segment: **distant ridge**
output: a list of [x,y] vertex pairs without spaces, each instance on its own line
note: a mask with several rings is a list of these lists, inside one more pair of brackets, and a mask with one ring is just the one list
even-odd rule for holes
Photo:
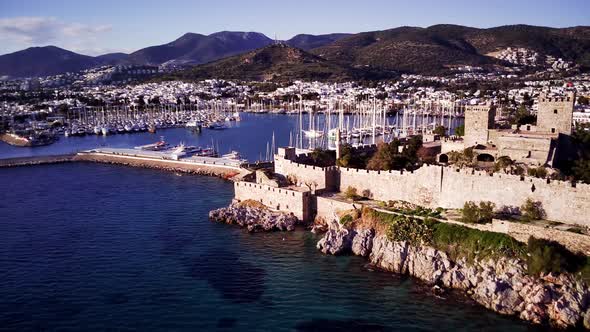
[[43,47],[33,47],[20,51],[0,56],[0,76],[7,75],[13,77],[27,77],[52,75],[67,72],[74,72],[100,65],[100,60],[93,57],[79,54],[53,46],[47,46]]
[[283,43],[269,45],[259,49],[206,64],[193,67],[175,75],[174,78],[178,78],[196,80],[200,79],[215,78],[246,80],[262,80],[285,81],[296,79],[321,80],[348,80],[360,78],[360,72],[354,69],[331,62],[298,48],[291,47]]
[[451,65],[482,65],[500,63],[496,59],[489,57],[488,53],[511,47],[523,47],[545,54],[570,60],[584,66],[590,66],[590,27],[554,28],[520,25],[504,26],[486,29],[482,29],[448,24],[444,25],[435,25],[427,28],[411,27],[402,27],[386,30],[360,33],[345,37],[327,45],[312,50],[313,53],[329,60],[354,66],[414,73],[434,72],[442,70]]
[[[554,28],[523,25],[513,25],[484,29],[448,24],[439,24],[427,28],[413,27],[402,27],[380,31],[365,32],[353,34],[338,33],[319,35],[300,34],[282,43],[311,53],[324,61],[322,67],[340,68],[350,74],[352,69],[355,77],[363,72],[361,76],[373,78],[391,77],[391,72],[436,74],[446,72],[449,67],[463,65],[483,66],[510,65],[489,55],[493,52],[497,52],[510,47],[520,47],[533,50],[541,54],[572,61],[586,69],[590,68],[590,27],[584,26],[565,28]],[[275,42],[260,32],[248,32],[222,31],[208,35],[188,33],[169,43],[141,49],[130,54],[114,53],[93,57],[79,54],[53,46],[36,47],[0,56],[0,76],[21,77],[44,76],[86,69],[104,65],[125,64],[187,66],[204,64],[270,46]],[[309,78],[307,73],[299,72]],[[325,76],[322,72],[316,76]],[[213,72],[212,67],[207,70]]]

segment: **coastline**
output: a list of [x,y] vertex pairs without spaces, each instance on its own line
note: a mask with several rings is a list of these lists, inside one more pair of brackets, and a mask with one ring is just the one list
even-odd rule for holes
[[[459,291],[480,305],[499,314],[512,316],[535,324],[548,325],[560,329],[575,328],[590,329],[590,287],[575,275],[568,273],[549,273],[533,276],[527,273],[527,263],[520,258],[500,256],[495,258],[463,257],[453,257],[444,251],[425,244],[391,240],[383,228],[365,221],[353,222],[352,226],[344,226],[336,221],[326,223],[317,219],[310,231],[323,234],[316,246],[322,253],[330,255],[354,255],[364,257],[373,268],[396,274],[411,276],[431,286],[434,293],[439,296],[447,291]],[[210,212],[210,219],[246,227],[251,231],[255,229],[268,231],[287,230],[276,227],[263,227],[269,223],[261,221],[266,218],[249,218],[243,213],[230,213],[228,217],[219,217],[219,210],[236,212],[234,202],[230,207]],[[266,207],[247,203],[250,215],[279,214],[288,215],[284,212],[271,211]]]

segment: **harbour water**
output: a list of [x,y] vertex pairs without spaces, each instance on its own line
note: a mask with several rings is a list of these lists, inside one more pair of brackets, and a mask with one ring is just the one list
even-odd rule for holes
[[[168,143],[177,144],[183,142],[188,145],[219,147],[220,153],[227,153],[233,150],[239,151],[241,155],[250,161],[266,159],[266,144],[272,144],[273,132],[275,137],[275,146],[284,146],[296,142],[299,128],[299,117],[294,115],[256,114],[242,113],[240,122],[226,122],[230,129],[224,130],[213,130],[205,129],[199,134],[185,128],[162,129],[153,135],[147,132],[106,136],[89,135],[80,137],[62,137],[56,142],[50,145],[31,148],[27,147],[16,147],[0,142],[0,158],[28,157],[33,156],[66,154],[98,147],[127,148],[156,142],[162,135]],[[318,116],[316,124],[317,128],[321,129],[325,128],[323,116]],[[303,129],[308,129],[309,115],[303,115]],[[462,123],[463,119],[455,118],[453,124],[453,128]],[[337,124],[337,115],[332,115],[332,128]],[[306,148],[310,143],[308,139],[304,139],[303,143]],[[394,124],[395,118],[391,117],[388,120],[390,124]],[[354,120],[345,121],[352,124]]]
[[[304,230],[287,233],[250,234],[236,227],[207,221],[208,211],[228,204],[233,196],[232,184],[221,179],[110,165],[75,163],[0,169],[0,182],[3,188],[0,205],[0,330],[97,331],[113,330],[220,331],[473,331],[530,331],[539,329],[513,318],[497,315],[459,296],[451,295],[444,299],[432,295],[428,287],[412,279],[368,269],[360,257],[338,257],[322,255],[315,247],[318,237]],[[249,115],[234,128],[224,131],[206,131],[197,137],[185,129],[172,129],[161,132],[171,142],[183,140],[188,144],[205,145],[213,139],[218,141],[221,149],[237,149],[251,160],[257,160],[275,131],[277,145],[287,144],[289,132],[297,127],[297,117],[265,115]],[[96,147],[97,143],[115,147],[132,146],[154,142],[154,136],[146,133],[105,137],[65,138],[52,146],[30,149],[0,145],[0,157],[63,153]]]
[[409,278],[401,278],[388,273],[367,270],[362,258],[325,256],[315,250],[316,236],[302,230],[289,233],[250,234],[234,226],[207,221],[207,211],[228,204],[232,196],[232,184],[221,179],[99,164],[61,164],[0,170],[0,181],[5,189],[0,204],[0,330],[61,330],[102,331],[106,330],[229,331],[437,331],[445,330],[523,331],[539,329],[517,320],[492,313],[460,297],[438,298],[430,293],[429,288]]

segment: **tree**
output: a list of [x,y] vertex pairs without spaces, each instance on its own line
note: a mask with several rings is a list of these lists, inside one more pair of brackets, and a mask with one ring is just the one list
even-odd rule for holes
[[455,128],[455,135],[460,136],[461,136],[461,137],[465,135],[465,125],[463,125],[465,124],[461,125]]
[[440,125],[437,125],[433,131],[434,134],[440,136],[446,136],[446,128],[444,126]]
[[514,115],[510,118],[510,123],[513,124],[521,125],[530,124],[536,123],[537,119],[536,116],[532,115],[525,104],[526,103],[522,103],[516,111]]

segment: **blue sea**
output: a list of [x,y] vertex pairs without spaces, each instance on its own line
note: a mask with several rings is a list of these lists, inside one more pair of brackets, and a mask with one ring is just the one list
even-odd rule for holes
[[[0,169],[0,323],[1,331],[533,331],[539,328],[484,309],[461,295],[450,294],[443,299],[432,295],[428,286],[409,278],[370,269],[362,257],[324,256],[315,247],[318,237],[302,229],[287,233],[249,233],[235,226],[209,222],[208,211],[227,205],[233,196],[232,184],[221,179],[102,164],[74,163]],[[234,129],[195,136],[181,128],[162,131],[167,137],[201,144],[213,137],[225,148],[234,147],[253,159],[262,153],[274,130],[279,144],[287,143],[289,134],[298,125],[291,116],[249,116]],[[54,145],[38,149],[19,149],[0,145],[0,157],[63,152],[91,146],[104,138],[85,137],[63,139]],[[148,133],[107,137],[103,142],[111,146],[135,145],[154,141]]]

